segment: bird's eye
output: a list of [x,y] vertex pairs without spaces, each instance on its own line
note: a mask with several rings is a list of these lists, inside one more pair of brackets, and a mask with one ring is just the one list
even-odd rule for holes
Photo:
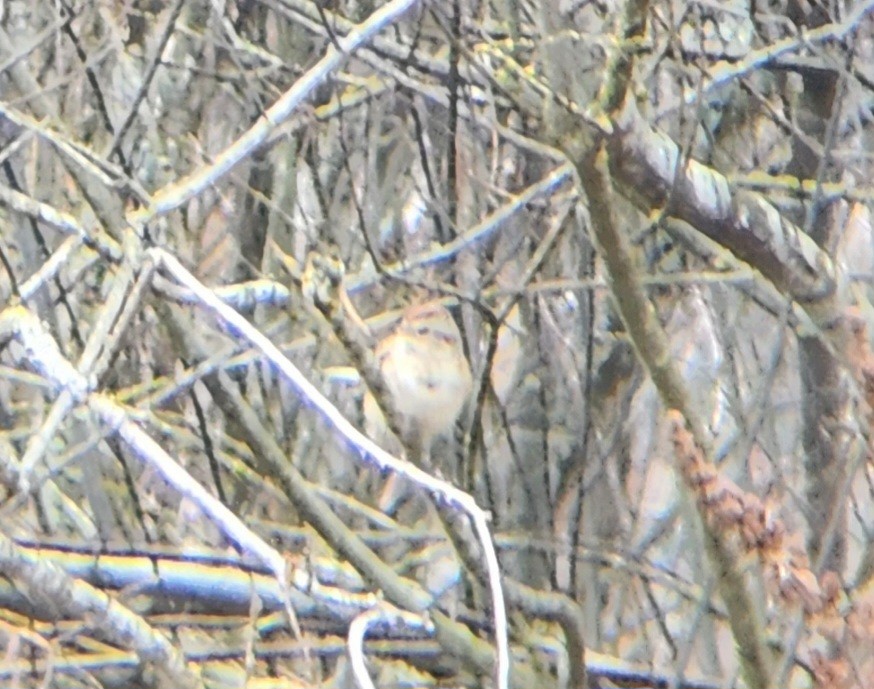
[[429,333],[430,332],[430,328],[426,326],[421,326],[416,329],[417,334],[421,335],[425,335]]

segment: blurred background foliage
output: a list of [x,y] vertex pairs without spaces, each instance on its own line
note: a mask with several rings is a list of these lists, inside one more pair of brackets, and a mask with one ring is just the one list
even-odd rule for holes
[[[435,440],[430,467],[490,509],[503,574],[528,593],[510,594],[510,634],[515,658],[543,687],[579,682],[583,657],[566,652],[568,630],[537,610],[537,592],[557,593],[576,611],[594,687],[643,666],[644,686],[666,677],[671,686],[736,686],[737,675],[756,683],[737,655],[737,629],[708,549],[706,521],[733,549],[738,576],[760,616],[758,634],[785,686],[872,686],[870,607],[872,505],[865,380],[872,273],[870,159],[873,3],[784,0],[752,2],[513,0],[420,2],[318,81],[307,98],[237,165],[183,202],[152,211],[155,195],[184,190],[347,34],[380,7],[375,2],[287,0],[6,1],[0,17],[1,302],[26,305],[74,365],[142,255],[128,248],[123,261],[100,246],[164,247],[278,345],[354,424],[362,428],[362,360],[338,327],[310,309],[300,287],[308,256],[330,257],[343,267],[342,290],[378,338],[407,306],[442,298],[458,324],[477,385],[453,436]],[[372,467],[244,340],[164,276],[149,283],[93,387],[113,397],[173,458],[245,523],[321,581],[355,593],[380,588],[354,572],[330,535],[312,527],[251,438],[265,433],[320,497],[386,564],[435,594],[433,606],[490,644],[489,597],[467,559],[459,556],[425,493],[411,489],[383,512],[387,476]],[[305,643],[269,618],[278,604],[220,597],[222,574],[171,585],[157,564],[138,578],[120,576],[142,556],[154,563],[209,557],[217,572],[260,572],[258,563],[240,563],[225,533],[81,406],[52,427],[48,415],[60,386],[7,336],[0,353],[0,452],[4,466],[0,530],[22,548],[119,598],[172,640],[210,685],[237,686],[271,677],[352,686],[343,646],[351,611],[342,600],[297,609]],[[628,151],[618,116],[612,119],[613,212],[692,405],[706,422],[718,495],[704,499],[679,473],[667,414],[614,297],[615,285],[591,236],[590,200],[575,181],[587,165],[566,155],[578,137],[606,138],[594,123],[625,108],[599,113],[623,56],[631,65],[624,95],[646,127],[672,140],[679,154],[666,182]],[[5,570],[0,619],[4,674],[28,686],[133,686],[159,683],[142,663],[100,637],[100,624],[62,614],[28,577]],[[442,639],[386,627],[371,633],[371,670],[378,686],[483,686],[489,675]],[[718,192],[688,182],[682,194],[673,187],[693,159],[730,191],[740,244],[722,244],[705,210]],[[35,491],[24,495],[14,477],[35,436],[45,439]],[[70,244],[44,209],[67,213],[93,240]],[[755,511],[774,541],[736,539],[732,528]],[[207,380],[231,386],[260,425],[230,411]],[[741,496],[733,522],[709,510],[725,495]],[[828,285],[822,297],[799,296],[800,273]],[[637,44],[627,38],[632,9],[647,19]],[[740,198],[763,203],[763,219],[744,215]],[[655,160],[669,153],[638,138]]]

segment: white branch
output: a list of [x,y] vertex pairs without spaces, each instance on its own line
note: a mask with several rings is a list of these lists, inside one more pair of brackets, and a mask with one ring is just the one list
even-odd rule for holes
[[331,45],[322,59],[307,72],[266,111],[252,127],[217,156],[212,164],[199,169],[191,175],[161,189],[154,195],[152,204],[132,214],[129,219],[135,227],[147,222],[151,218],[169,213],[214,184],[242,160],[263,144],[274,129],[285,121],[306,98],[348,59],[349,55],[413,6],[417,0],[392,0],[369,16],[367,20],[357,25],[344,37],[338,37],[337,42],[339,49]]
[[279,349],[274,343],[237,312],[201,283],[172,255],[158,247],[147,250],[157,265],[163,266],[177,281],[198,296],[202,304],[211,310],[237,333],[263,352],[266,356],[298,391],[328,422],[344,439],[382,469],[388,469],[404,476],[440,498],[460,508],[470,516],[484,551],[492,596],[498,654],[497,669],[497,684],[500,689],[507,687],[509,674],[509,653],[506,614],[498,560],[488,527],[489,516],[470,495],[430,475],[411,463],[392,456],[353,426],[340,412],[299,370]]

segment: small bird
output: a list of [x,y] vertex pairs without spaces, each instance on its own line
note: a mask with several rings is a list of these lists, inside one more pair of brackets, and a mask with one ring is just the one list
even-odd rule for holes
[[[460,332],[448,310],[438,302],[430,302],[408,308],[394,331],[381,340],[376,347],[375,355],[385,386],[400,417],[406,442],[415,444],[418,450],[426,456],[434,439],[451,431],[472,390],[472,377],[468,362],[464,354]],[[386,422],[372,395],[368,393],[364,399],[364,412],[368,430],[374,438],[384,433]]]

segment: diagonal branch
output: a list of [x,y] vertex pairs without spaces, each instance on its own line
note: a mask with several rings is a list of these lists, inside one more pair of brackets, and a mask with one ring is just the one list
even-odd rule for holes
[[688,223],[760,271],[778,287],[807,309],[819,327],[827,327],[835,312],[831,303],[836,287],[835,267],[827,254],[804,232],[784,218],[764,196],[747,190],[733,190],[725,176],[692,159],[678,172],[681,156],[681,149],[670,137],[657,131],[642,118],[633,100],[628,98],[613,116],[614,130],[607,143],[610,159],[610,171],[617,183],[639,204],[647,209],[668,205],[667,214]]
[[233,167],[263,144],[276,127],[283,123],[306,98],[349,58],[350,54],[399,17],[415,4],[416,0],[393,0],[370,15],[366,21],[353,27],[346,36],[338,39],[339,51],[332,44],[323,57],[274,103],[255,124],[216,157],[212,164],[199,169],[192,174],[161,189],[153,195],[152,204],[133,213],[129,219],[135,227],[145,224],[154,218],[171,212],[215,183],[230,171]]
[[[488,525],[488,516],[476,503],[472,497],[448,483],[435,478],[411,463],[398,460],[385,451],[355,428],[281,352],[270,340],[201,284],[171,255],[159,249],[150,249],[149,254],[173,275],[175,279],[199,295],[203,305],[211,309],[230,326],[262,351],[273,364],[349,443],[382,468],[389,469],[407,478],[457,507],[469,516],[483,549],[491,590],[497,642],[497,661],[495,669],[498,688],[507,687],[510,661],[507,632],[507,621],[498,560]],[[374,562],[372,567],[365,564],[373,561],[372,554],[362,545],[356,548],[356,562],[371,577],[385,569],[381,564]],[[397,582],[391,587],[400,593],[403,584]],[[288,486],[293,487],[298,481],[289,475]],[[311,509],[311,518],[325,510]],[[284,462],[278,461],[279,468],[291,469]],[[400,596],[406,600],[408,594],[404,593]]]

